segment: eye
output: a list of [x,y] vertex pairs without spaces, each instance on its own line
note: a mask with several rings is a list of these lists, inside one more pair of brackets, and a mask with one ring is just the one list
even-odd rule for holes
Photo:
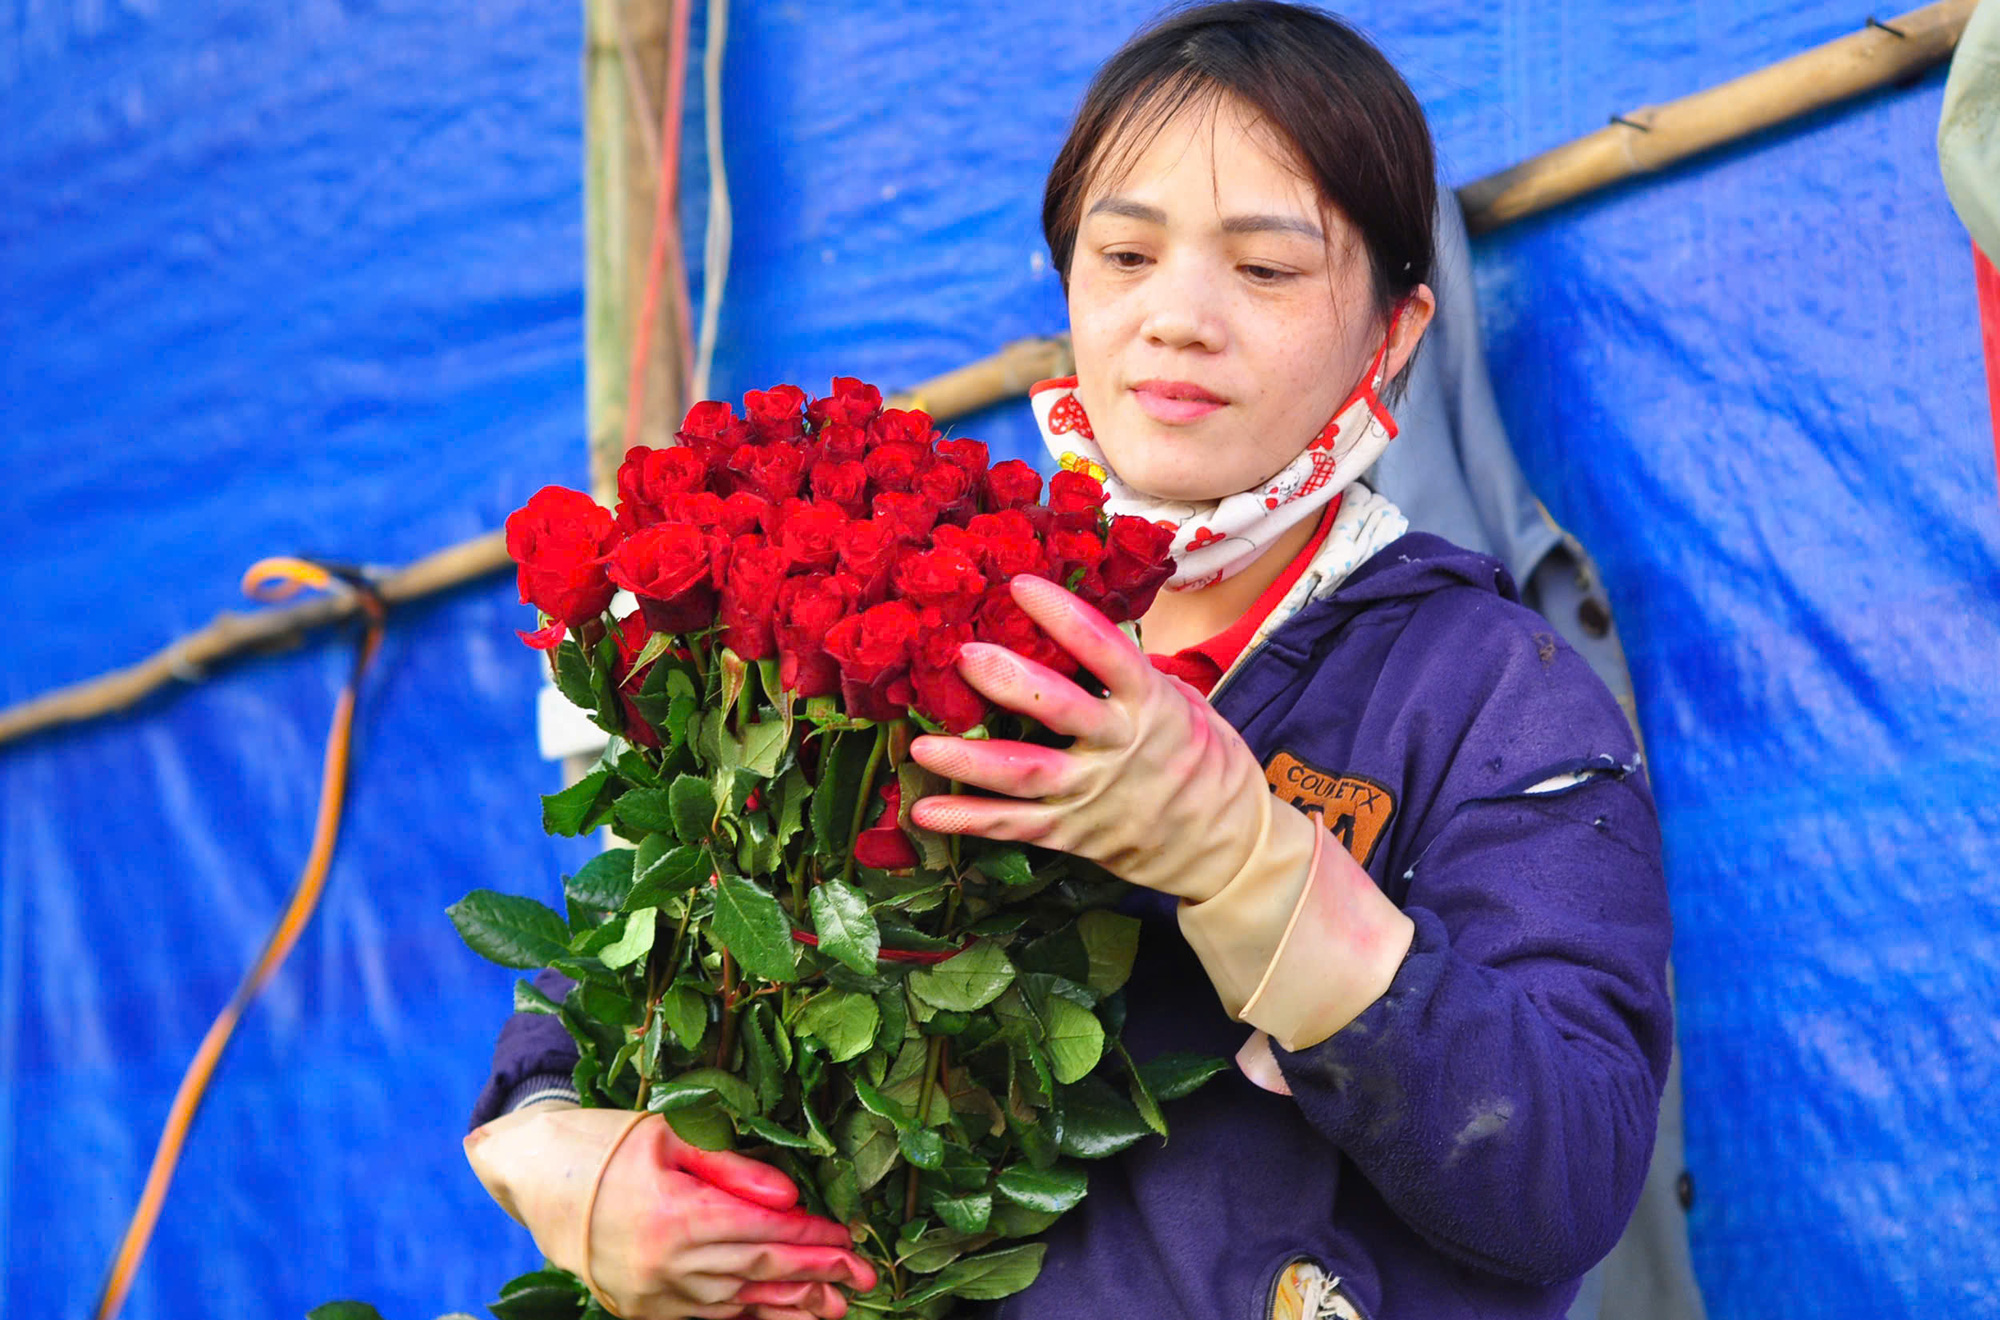
[[1263,284],[1279,284],[1296,277],[1296,272],[1256,263],[1246,263],[1239,266],[1239,270],[1254,283]]
[[1145,265],[1149,260],[1144,253],[1130,250],[1106,251],[1103,256],[1108,265],[1120,270],[1135,270]]

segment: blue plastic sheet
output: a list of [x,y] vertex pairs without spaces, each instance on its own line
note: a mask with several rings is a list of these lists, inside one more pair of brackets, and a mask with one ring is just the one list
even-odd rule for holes
[[[1476,247],[1493,375],[1528,476],[1604,566],[1636,678],[1674,883],[1696,1262],[1713,1315],[2000,1314],[2000,1147],[1986,1098],[2000,1088],[2000,712],[2000,530],[1967,246],[1935,178],[1936,75],[1507,231]],[[134,659],[230,605],[243,566],[278,551],[393,564],[494,526],[539,484],[583,480],[578,13],[519,1],[167,5],[17,0],[0,8],[0,457],[0,597],[10,606],[0,694],[8,702]],[[531,746],[535,663],[512,637],[526,613],[500,581],[401,613],[364,693],[349,821],[320,918],[242,1030],[199,1121],[128,1316],[294,1315],[337,1295],[369,1297],[395,1318],[475,1308],[534,1254],[477,1189],[456,1148],[512,978],[459,947],[441,908],[475,884],[549,894],[577,852],[542,839],[534,797],[557,783]],[[309,840],[321,742],[348,655],[329,638],[114,719],[0,751],[0,1312],[83,1315],[134,1199],[178,1073],[282,905]],[[1040,180],[1088,74],[1151,9],[1142,3],[952,7],[878,1],[850,6],[742,5],[732,15],[724,115],[737,228],[715,383],[721,391],[849,373],[904,384],[1062,324],[1061,292],[1038,239]],[[1863,15],[1834,3],[1644,4],[1371,0],[1348,9],[1402,65],[1432,115],[1448,177],[1459,183],[1601,125],[1610,112],[1687,93],[1841,34]],[[1030,452],[1026,412],[1012,406],[960,424],[1005,452]],[[691,101],[686,221],[697,252],[703,159]]]

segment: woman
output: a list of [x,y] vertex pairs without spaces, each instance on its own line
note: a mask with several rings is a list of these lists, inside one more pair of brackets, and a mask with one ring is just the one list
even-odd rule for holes
[[[1242,1068],[1176,1105],[1171,1143],[1146,1143],[1093,1170],[1089,1199],[1052,1229],[1041,1278],[996,1313],[1036,1317],[1561,1316],[1583,1272],[1614,1244],[1643,1179],[1671,1041],[1663,978],[1668,926],[1653,810],[1622,715],[1585,665],[1524,609],[1496,563],[1418,533],[1357,479],[1395,433],[1382,393],[1410,362],[1431,315],[1432,153],[1420,108],[1379,52],[1331,18],[1282,5],[1246,2],[1186,11],[1140,34],[1099,72],[1050,178],[1043,223],[1068,294],[1078,377],[1037,387],[1034,409],[1057,461],[1101,472],[1116,509],[1176,522],[1177,576],[1141,623],[1146,655],[1059,586],[1020,578],[1016,599],[1106,685],[1101,698],[1004,649],[968,645],[960,668],[988,696],[1075,737],[1068,750],[919,738],[911,754],[937,773],[1001,796],[927,798],[913,812],[924,828],[1032,841],[1092,858],[1134,884],[1132,907],[1150,926],[1128,994],[1127,1042],[1139,1058],[1171,1049],[1236,1055]],[[795,1192],[770,1168],[686,1149],[657,1121],[613,1154],[588,1240],[579,1195],[622,1120],[544,1100],[493,1119],[567,1065],[524,1041],[528,1024],[511,1029],[468,1148],[483,1180],[560,1264],[586,1264],[622,1315],[839,1316],[842,1287],[874,1283],[838,1226],[791,1212]]]

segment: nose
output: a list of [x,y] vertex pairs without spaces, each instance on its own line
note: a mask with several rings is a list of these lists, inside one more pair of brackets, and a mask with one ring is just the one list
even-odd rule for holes
[[1226,336],[1217,288],[1200,263],[1184,260],[1163,260],[1147,284],[1148,301],[1140,332],[1151,345],[1171,349],[1195,349],[1213,352],[1222,349]]

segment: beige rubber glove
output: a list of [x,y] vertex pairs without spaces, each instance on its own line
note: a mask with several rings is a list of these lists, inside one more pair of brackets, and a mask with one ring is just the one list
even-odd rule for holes
[[1193,687],[1157,671],[1130,640],[1091,606],[1051,582],[1023,575],[1010,583],[1015,600],[1051,638],[1104,684],[1107,695],[1099,699],[1046,667],[995,645],[968,643],[958,664],[967,683],[996,703],[1075,740],[1061,750],[1014,742],[925,737],[913,742],[911,756],[934,773],[1008,797],[930,796],[913,806],[912,823],[934,831],[1032,843],[1089,858],[1125,880],[1182,898],[1181,925],[1231,1014],[1263,1027],[1291,1049],[1318,1042],[1337,1031],[1386,990],[1413,938],[1414,925],[1314,820],[1271,795],[1261,765],[1241,737]]
[[607,1309],[626,1320],[714,1320],[745,1315],[757,1320],[837,1320],[848,1308],[838,1284],[864,1292],[876,1286],[875,1271],[852,1251],[847,1228],[796,1209],[797,1190],[781,1171],[741,1155],[702,1151],[682,1141],[660,1117],[607,1109],[538,1105],[490,1121],[465,1138],[466,1154],[481,1182],[502,1208],[527,1228],[546,1257],[588,1281]]

